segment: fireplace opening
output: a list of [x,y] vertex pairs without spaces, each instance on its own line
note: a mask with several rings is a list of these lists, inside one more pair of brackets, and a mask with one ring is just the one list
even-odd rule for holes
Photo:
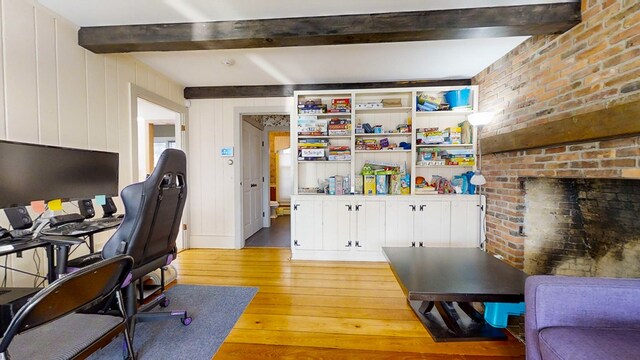
[[623,179],[567,179],[527,178],[525,182],[524,253],[524,270],[531,274],[548,274],[608,277],[640,277],[640,220],[637,216],[640,212],[640,181]]

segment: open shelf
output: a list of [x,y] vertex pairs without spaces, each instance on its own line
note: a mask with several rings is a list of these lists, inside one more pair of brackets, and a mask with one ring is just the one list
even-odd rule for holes
[[410,150],[406,150],[402,149],[404,150],[355,150],[356,153],[407,153],[412,151]]
[[397,136],[402,137],[411,136],[411,133],[407,132],[409,133],[364,133],[360,134],[360,133],[355,134],[356,137],[390,137]]
[[352,161],[350,160],[297,160],[298,162],[303,163],[345,163],[349,163]]
[[416,168],[473,168],[473,165],[415,165]]
[[381,108],[365,108],[355,109],[356,114],[357,113],[383,113],[404,112],[409,112],[414,108],[410,107],[383,107]]
[[447,111],[416,111],[416,115],[419,116],[427,116],[425,115],[434,116],[443,116],[462,115],[468,115],[474,113],[474,111],[472,110],[458,111],[453,111],[449,110]]
[[296,136],[299,138],[303,138],[327,139],[349,139],[352,137],[349,135],[328,135],[330,136],[322,135],[323,136],[317,135],[300,135]]
[[472,144],[417,144],[416,147],[419,148],[433,148],[452,147],[471,147],[474,145]]
[[343,117],[350,117],[351,115],[351,113],[341,112],[337,113],[299,113],[298,116],[324,116]]

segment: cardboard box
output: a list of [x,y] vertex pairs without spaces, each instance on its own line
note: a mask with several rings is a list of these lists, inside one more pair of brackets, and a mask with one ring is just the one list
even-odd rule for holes
[[364,188],[364,180],[362,175],[356,175],[355,177],[354,192],[357,194],[363,194]]
[[363,179],[364,185],[364,189],[363,194],[366,195],[376,195],[376,176],[374,175],[363,175],[364,181]]
[[387,175],[376,175],[376,194],[379,195],[384,195],[388,194],[388,184]]

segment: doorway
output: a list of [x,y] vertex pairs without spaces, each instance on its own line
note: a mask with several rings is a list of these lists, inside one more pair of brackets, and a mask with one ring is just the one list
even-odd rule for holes
[[[132,134],[134,141],[134,180],[143,182],[155,167],[162,151],[169,148],[179,149],[187,152],[186,133],[186,128],[188,117],[187,108],[132,84],[131,89],[131,107],[133,126]],[[188,198],[176,241],[176,245],[179,251],[188,248],[187,228],[188,214]]]
[[[261,194],[260,225],[256,232],[244,230],[245,246],[250,247],[290,247],[290,198],[293,184],[292,180],[290,138],[289,127],[289,115],[274,114],[242,115],[243,131],[243,190],[245,190],[248,179],[245,175],[251,172],[247,167],[254,169],[261,170],[260,182],[263,186],[257,191]],[[261,130],[260,147],[252,149],[252,141],[247,139],[245,135],[245,125]],[[243,201],[243,215],[245,221],[248,212],[254,211],[249,203]],[[262,164],[256,165],[252,160],[258,150]],[[243,200],[247,198],[243,192]],[[256,182],[249,182],[250,186]]]

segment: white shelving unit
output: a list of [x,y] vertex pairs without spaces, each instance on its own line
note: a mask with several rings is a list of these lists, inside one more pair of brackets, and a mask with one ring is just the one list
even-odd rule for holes
[[[440,175],[450,179],[456,175],[475,170],[475,166],[433,165],[417,165],[418,148],[431,148],[472,149],[476,152],[476,132],[473,128],[472,144],[416,144],[416,128],[445,128],[455,126],[465,121],[468,115],[476,111],[478,104],[478,86],[452,87],[409,88],[294,92],[295,102],[318,98],[330,106],[332,99],[349,98],[352,110],[348,113],[294,113],[291,117],[291,148],[298,149],[298,139],[328,139],[330,145],[349,146],[351,153],[351,161],[297,161],[297,150],[293,152],[294,191],[292,198],[292,259],[337,260],[383,260],[381,246],[408,246],[412,245],[466,247],[478,246],[480,236],[479,195],[417,195],[415,189],[416,176],[421,176],[429,180],[434,175]],[[318,187],[320,181],[336,175],[351,177],[351,191],[355,190],[355,176],[359,176],[363,164],[368,161],[398,163],[411,175],[411,195],[379,195],[375,196],[310,194],[301,190]],[[416,97],[421,91],[436,94],[465,88],[470,88],[472,111],[442,111],[426,112],[416,111]],[[350,136],[297,136],[298,119],[302,116],[316,116],[320,119],[340,118],[351,120]],[[411,150],[356,150],[356,140],[387,138],[390,143],[406,142],[411,144]],[[356,108],[359,103],[380,102],[391,99],[400,99],[400,107]],[[382,133],[355,133],[356,125],[365,123],[382,126]],[[397,125],[407,124],[411,120],[411,132],[395,133]],[[430,226],[440,227],[427,231]]]

